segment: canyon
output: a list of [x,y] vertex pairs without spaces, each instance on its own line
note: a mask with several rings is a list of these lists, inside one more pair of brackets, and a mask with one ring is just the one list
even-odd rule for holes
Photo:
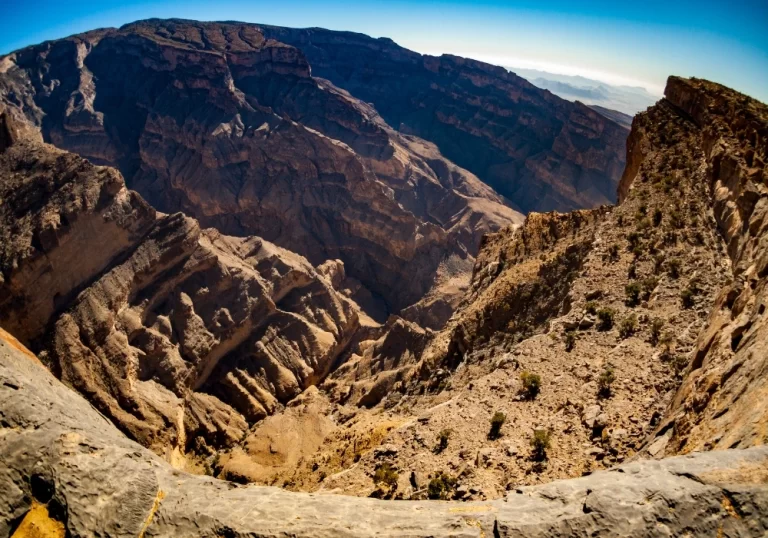
[[361,34],[236,23],[148,20],[28,47],[0,59],[0,482],[7,493],[0,511],[0,536],[232,536],[275,535],[549,536],[692,535],[761,536],[768,531],[768,333],[765,318],[768,265],[768,106],[708,80],[669,77],[664,99],[634,118],[631,131],[585,105],[565,101],[498,67],[452,56],[431,57]]

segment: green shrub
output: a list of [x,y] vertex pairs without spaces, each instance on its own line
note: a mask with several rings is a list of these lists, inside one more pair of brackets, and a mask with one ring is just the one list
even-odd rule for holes
[[497,439],[500,435],[500,431],[506,420],[506,415],[499,411],[495,412],[490,421],[490,430],[488,435],[489,439]]
[[659,274],[661,271],[664,265],[665,257],[663,254],[657,254],[654,258],[654,274]]
[[608,256],[610,260],[614,261],[618,260],[619,256],[619,248],[617,244],[611,244],[608,248]]
[[613,326],[615,313],[613,309],[607,308],[601,308],[597,313],[598,319],[599,321],[598,326],[598,330],[605,331],[610,330]]
[[452,429],[442,429],[438,434],[438,442],[434,452],[439,453],[443,451],[447,448],[449,439],[452,432]]
[[636,262],[633,261],[630,265],[628,269],[628,278],[633,279],[637,278],[637,266]]
[[650,331],[650,342],[654,347],[659,343],[661,336],[661,331],[664,325],[664,320],[658,318],[654,318],[651,324]]
[[605,399],[611,395],[611,387],[615,380],[615,375],[613,366],[609,364],[604,367],[604,368],[597,380],[598,392],[598,396]]
[[670,331],[664,332],[659,340],[659,342],[663,347],[665,351],[665,354],[669,354],[675,341],[674,334]]
[[597,302],[593,301],[588,301],[585,306],[585,309],[587,313],[592,315],[596,315],[598,307]]
[[682,264],[680,260],[676,258],[671,258],[673,259],[668,260],[666,265],[668,274],[671,278],[676,279],[680,277],[680,271]]
[[658,208],[654,210],[653,217],[653,222],[654,226],[658,227],[661,223],[663,218],[663,214],[661,210],[661,209]]
[[398,473],[393,469],[389,463],[383,463],[375,469],[373,480],[374,484],[386,486],[390,490],[396,487],[398,480]]
[[681,297],[682,305],[684,308],[689,309],[693,307],[695,303],[694,299],[695,295],[694,291],[689,288],[685,288],[687,289],[682,290],[680,295]]
[[456,485],[457,481],[455,478],[441,471],[440,471],[429,481],[427,494],[429,499],[438,500],[449,500],[453,495],[453,491]]
[[682,355],[676,355],[672,358],[671,364],[676,374],[680,375],[684,372],[688,365],[688,360],[686,356]]
[[565,350],[568,352],[572,351],[575,346],[576,338],[575,331],[567,331],[565,334]]
[[625,302],[627,306],[633,307],[639,304],[640,300],[640,296],[642,289],[640,283],[636,282],[633,282],[625,286],[625,292],[627,297]]
[[678,236],[676,232],[672,230],[668,230],[665,234],[663,240],[665,245],[674,245],[676,244],[678,240]]
[[640,234],[636,231],[628,233],[627,238],[629,245],[629,250],[632,251],[639,245],[641,238]]
[[550,447],[551,441],[551,434],[548,430],[536,429],[534,432],[530,442],[532,448],[532,452],[531,456],[534,461],[544,461],[547,457],[547,451]]
[[670,223],[674,228],[678,229],[682,229],[685,225],[685,220],[682,214],[679,210],[675,209],[670,214]]
[[658,284],[658,278],[654,277],[647,277],[640,281],[641,292],[640,297],[642,300],[647,301],[651,296],[653,292],[656,288]]
[[637,328],[637,317],[633,314],[625,319],[621,322],[619,329],[619,334],[622,339],[625,339],[631,336],[636,332]]
[[538,394],[540,390],[541,380],[540,375],[526,371],[523,371],[520,376],[523,387],[523,394],[530,400],[534,399]]

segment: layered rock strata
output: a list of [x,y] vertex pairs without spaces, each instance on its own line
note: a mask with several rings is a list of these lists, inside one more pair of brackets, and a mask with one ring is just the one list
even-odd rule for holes
[[[456,259],[461,272],[468,276],[481,235],[522,219],[474,175],[446,160],[431,143],[394,132],[371,107],[326,81],[310,77],[310,66],[300,50],[265,36],[257,26],[240,23],[199,23],[192,21],[143,21],[117,29],[100,30],[20,50],[3,59],[0,75],[0,96],[10,106],[18,107],[49,142],[99,163],[118,167],[131,187],[162,212],[182,211],[207,226],[238,237],[254,234],[307,257],[315,266],[329,259],[343,259],[348,275],[364,285],[382,322],[389,311],[396,312],[415,303],[445,280],[445,261]],[[447,309],[428,317],[436,325],[443,323],[460,296],[455,291]]]
[[590,208],[616,200],[616,187],[624,167],[626,128],[582,104],[569,102],[538,88],[504,68],[452,55],[432,56],[419,54],[399,46],[387,38],[374,39],[362,34],[332,31],[317,28],[301,29],[260,26],[264,35],[299,48],[308,59],[314,76],[325,78],[373,106],[391,126],[434,142],[446,157],[474,173],[524,212]]
[[206,455],[209,448],[228,446],[241,439],[249,424],[259,421],[326,376],[361,324],[358,306],[334,288],[331,279],[344,280],[343,264],[337,261],[332,275],[326,266],[320,273],[302,257],[256,237],[235,238],[207,229],[182,214],[158,214],[137,193],[127,190],[119,173],[37,141],[21,139],[0,153],[0,209],[2,326],[39,350],[43,361],[68,385],[78,390],[131,437],[177,463],[187,451]]

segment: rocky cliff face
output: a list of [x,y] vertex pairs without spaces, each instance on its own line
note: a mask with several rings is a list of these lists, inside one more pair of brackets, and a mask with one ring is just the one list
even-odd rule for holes
[[[245,24],[213,24],[184,21],[151,21],[132,24],[118,30],[97,31],[21,50],[3,60],[0,91],[8,105],[20,108],[51,143],[100,163],[119,167],[131,186],[157,208],[167,212],[182,211],[205,225],[233,235],[255,234],[301,254],[316,264],[335,258],[343,259],[349,276],[362,282],[371,297],[379,299],[381,315],[412,305],[443,281],[445,260],[456,260],[466,275],[482,234],[519,220],[519,214],[502,204],[501,198],[470,173],[449,162],[428,142],[396,133],[380,119],[374,109],[328,83],[310,77],[308,61],[298,49],[265,37],[258,27]],[[435,316],[437,325],[445,321],[445,313]]]
[[246,429],[325,377],[360,325],[359,307],[333,287],[333,281],[344,281],[343,264],[335,261],[315,270],[304,258],[256,237],[237,238],[201,228],[196,221],[181,214],[159,214],[134,192],[127,190],[119,173],[34,140],[16,140],[0,154],[0,207],[2,325],[39,350],[44,363],[70,386],[87,396],[94,406],[131,437],[181,465],[186,453],[204,457],[213,448],[231,445],[241,439]]
[[[668,439],[667,452],[676,453],[697,450],[752,446],[768,442],[768,383],[764,374],[768,359],[768,330],[765,312],[768,299],[768,163],[768,106],[708,81],[670,77],[665,96],[675,111],[687,118],[696,134],[697,149],[702,156],[699,177],[709,191],[713,216],[726,245],[725,251],[732,264],[731,280],[719,292],[690,356],[690,366],[685,379],[656,434],[660,446]],[[650,125],[640,122],[636,127],[642,139],[650,138]],[[659,158],[658,146],[645,149],[646,160]]]
[[387,122],[402,132],[411,133],[434,142],[446,157],[474,173],[524,212],[588,208],[615,201],[617,184],[624,167],[626,129],[580,103],[571,103],[536,87],[503,68],[451,55],[437,57],[419,54],[399,46],[387,38],[376,39],[360,34],[319,29],[295,29],[261,26],[264,35],[299,48],[307,57],[314,76],[325,78],[364,101],[372,103]]

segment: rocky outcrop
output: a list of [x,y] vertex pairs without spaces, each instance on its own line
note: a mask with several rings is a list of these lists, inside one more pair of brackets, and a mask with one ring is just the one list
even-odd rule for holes
[[[348,275],[362,283],[369,296],[379,300],[381,319],[420,300],[440,279],[441,266],[451,257],[459,257],[468,272],[482,234],[521,220],[520,214],[504,205],[501,198],[472,174],[447,161],[431,143],[394,132],[371,107],[326,81],[311,78],[307,60],[300,50],[265,36],[257,26],[240,23],[199,23],[191,21],[143,21],[117,29],[100,30],[20,50],[4,59],[0,82],[2,100],[23,111],[49,142],[99,163],[118,167],[130,186],[161,212],[182,211],[207,226],[231,235],[256,235],[307,257],[315,265],[334,258],[343,260]],[[445,312],[434,317],[435,325],[446,321]],[[459,297],[449,300],[448,317]]]
[[[247,427],[272,413],[308,387],[323,380],[360,326],[358,306],[335,289],[331,279],[318,272],[302,257],[256,237],[237,238],[201,228],[195,220],[180,214],[158,214],[137,193],[127,190],[119,173],[34,140],[20,139],[0,154],[0,208],[2,325],[39,350],[44,361],[60,379],[86,396],[92,404],[129,436],[180,465],[186,452],[207,456],[207,447],[229,446],[241,439]],[[337,278],[343,278],[343,263],[335,261]]]
[[[657,432],[657,440],[672,453],[718,448],[744,447],[768,443],[768,379],[765,374],[768,367],[768,321],[765,313],[768,302],[768,153],[768,109],[765,105],[722,86],[701,80],[670,77],[665,93],[667,102],[680,114],[687,118],[695,132],[695,141],[703,156],[701,179],[711,193],[713,216],[725,241],[727,254],[732,264],[732,281],[720,291],[709,315],[706,328],[702,331],[690,356],[690,365],[685,379]],[[646,158],[664,158],[657,144]],[[648,124],[641,124],[640,136],[648,138],[650,130]]]
[[362,34],[332,31],[317,28],[300,29],[260,26],[265,36],[297,47],[307,56],[314,76],[325,78],[366,102],[370,102],[388,123],[402,132],[411,133],[435,143],[446,157],[474,173],[524,212],[588,208],[615,201],[616,186],[624,167],[625,145],[628,130],[581,103],[571,103],[536,87],[503,68],[452,55],[432,56],[419,54],[399,46],[387,38],[374,39]]
[[178,471],[120,433],[79,396],[58,382],[12,336],[0,331],[0,421],[3,433],[0,439],[0,482],[4,496],[0,511],[0,536],[17,536],[33,530],[50,532],[44,536],[184,536],[236,536],[286,533],[296,536],[340,535],[431,536],[628,536],[685,535],[762,536],[768,529],[768,486],[765,471],[768,455],[765,448],[714,452],[653,462],[634,463],[584,478],[517,490],[494,502],[458,503],[415,501],[394,502],[327,495],[291,493],[274,488],[236,485],[207,477],[192,476]]

